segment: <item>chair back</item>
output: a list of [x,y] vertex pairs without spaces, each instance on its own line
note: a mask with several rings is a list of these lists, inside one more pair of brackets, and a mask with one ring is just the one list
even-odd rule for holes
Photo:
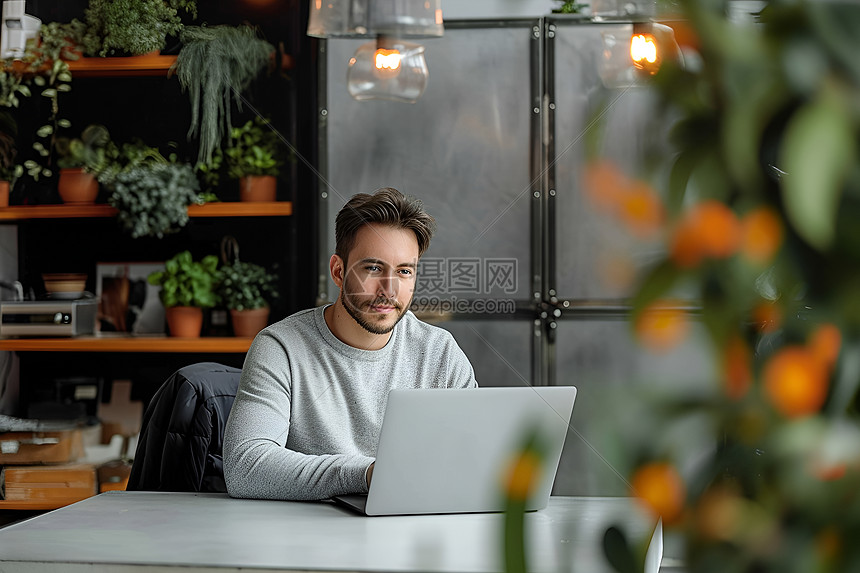
[[129,480],[127,490],[225,492],[226,487],[224,483],[222,453],[224,428],[238,388],[241,369],[212,362],[202,362],[180,368],[160,387],[146,408]]

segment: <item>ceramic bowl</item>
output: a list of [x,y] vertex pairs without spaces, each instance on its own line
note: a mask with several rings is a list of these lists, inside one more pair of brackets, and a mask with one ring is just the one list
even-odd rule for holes
[[46,291],[48,295],[54,298],[78,298],[83,294],[86,285],[87,275],[78,273],[47,273],[42,275]]

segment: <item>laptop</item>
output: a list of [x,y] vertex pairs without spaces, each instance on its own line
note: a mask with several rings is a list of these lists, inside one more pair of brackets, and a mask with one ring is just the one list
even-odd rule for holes
[[523,447],[529,435],[536,433],[541,438],[545,456],[538,483],[527,503],[527,511],[543,509],[548,502],[574,406],[576,388],[572,386],[450,389],[395,389],[390,391],[382,424],[370,489],[367,495],[345,495],[332,498],[338,503],[367,516],[484,512],[504,511],[503,482],[513,458]]

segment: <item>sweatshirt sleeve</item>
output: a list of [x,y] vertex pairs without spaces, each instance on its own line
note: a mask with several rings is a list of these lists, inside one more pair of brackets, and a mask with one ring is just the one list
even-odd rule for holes
[[239,388],[226,426],[223,453],[225,481],[229,495],[233,497],[286,500],[319,500],[342,494],[367,492],[365,472],[374,459],[359,455],[336,454],[326,455],[308,455],[286,448],[291,416],[291,382],[289,356],[281,342],[264,331],[254,341],[245,360]]

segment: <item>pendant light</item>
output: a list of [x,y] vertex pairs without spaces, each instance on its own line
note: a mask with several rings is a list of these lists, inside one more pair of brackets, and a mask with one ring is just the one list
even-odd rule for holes
[[429,75],[422,45],[404,39],[441,37],[444,31],[440,0],[310,0],[311,7],[307,34],[311,36],[323,38],[368,38],[373,40],[360,46],[348,63],[347,82],[350,94],[357,100],[378,99],[414,103],[423,95]]

